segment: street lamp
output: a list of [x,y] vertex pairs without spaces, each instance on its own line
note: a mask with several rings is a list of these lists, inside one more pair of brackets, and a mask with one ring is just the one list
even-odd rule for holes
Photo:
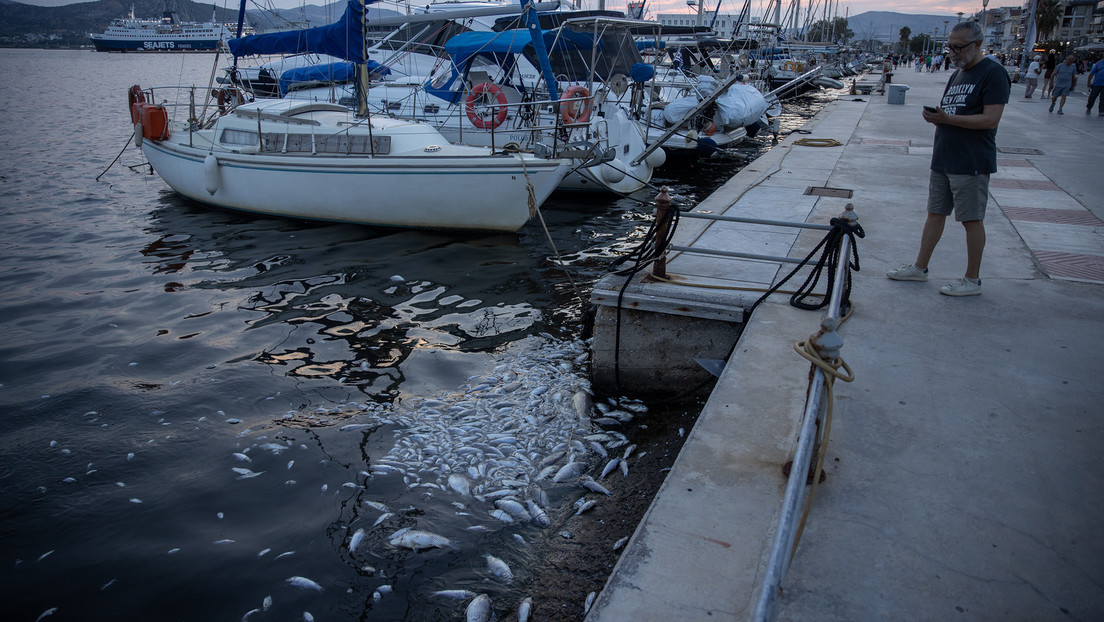
[[958,22],[961,22],[963,14],[965,13],[961,12],[957,12]]

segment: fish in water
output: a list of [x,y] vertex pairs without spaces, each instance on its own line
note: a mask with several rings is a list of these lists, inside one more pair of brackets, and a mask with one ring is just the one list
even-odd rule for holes
[[579,479],[580,485],[590,491],[610,496],[611,492],[589,476],[584,476]]
[[468,605],[466,609],[466,622],[489,622],[492,615],[492,603],[490,598],[485,594],[478,594]]
[[448,475],[448,487],[462,496],[470,496],[470,482],[466,476],[456,473]]
[[601,472],[600,479],[604,479],[606,477],[615,470],[617,469],[621,460],[620,458],[612,458],[606,465]]
[[364,540],[366,535],[364,529],[362,528],[356,530],[356,531],[350,539],[349,544],[349,550],[351,554],[355,553]]
[[583,462],[574,461],[566,464],[561,468],[557,472],[553,478],[553,482],[560,483],[574,479],[581,475],[586,466]]
[[532,597],[527,597],[522,600],[518,607],[517,622],[528,622],[532,611]]
[[586,595],[584,606],[584,615],[588,614],[592,607],[596,596],[596,592],[591,592]]
[[431,596],[444,599],[462,601],[469,600],[476,597],[476,593],[466,590],[442,590],[431,593]]
[[513,580],[513,574],[508,564],[499,558],[486,553],[485,557],[488,569],[494,578],[504,583],[511,583]]
[[405,528],[394,533],[389,539],[389,543],[393,546],[412,549],[416,552],[427,549],[434,548],[443,548],[451,545],[451,541],[444,537],[430,532]]
[[307,589],[320,592],[324,591],[323,587],[314,581],[308,578],[300,576],[292,576],[285,580],[290,585],[302,589]]

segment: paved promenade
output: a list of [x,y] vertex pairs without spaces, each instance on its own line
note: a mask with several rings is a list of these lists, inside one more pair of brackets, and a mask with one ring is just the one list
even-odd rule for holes
[[[950,73],[922,74],[905,68],[892,81],[909,85],[905,105],[890,105],[884,95],[841,96],[781,145],[753,163],[697,208],[702,211],[824,223],[852,202],[867,236],[859,242],[860,271],[854,274],[854,314],[843,328],[843,356],[856,373],[854,383],[838,383],[824,483],[819,487],[776,612],[778,620],[1104,620],[1104,265],[1104,117],[1084,114],[1085,90],[1070,96],[1063,116],[1047,113],[1047,102],[1023,98],[1024,84],[1015,84],[998,131],[999,170],[991,182],[982,296],[955,299],[938,294],[939,285],[962,276],[966,264],[963,228],[950,219],[925,283],[888,281],[884,272],[914,260],[925,210],[933,128],[920,118],[922,104],[935,104]],[[778,295],[755,311],[680,456],[587,619],[593,622],[749,619],[766,562],[785,483],[779,467],[793,454],[809,366],[791,347],[816,331],[822,313],[796,310]],[[675,244],[803,257],[823,234],[683,220]],[[683,253],[668,264],[673,277],[699,286],[751,288],[768,285],[790,270],[775,264],[729,261]],[[817,186],[853,191],[850,199],[804,194]],[[800,138],[835,139],[839,147],[794,146]]]

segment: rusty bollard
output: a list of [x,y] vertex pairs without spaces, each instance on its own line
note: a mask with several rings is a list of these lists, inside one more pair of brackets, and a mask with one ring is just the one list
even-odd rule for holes
[[656,213],[655,260],[652,265],[651,276],[662,279],[666,279],[666,241],[669,230],[671,204],[667,186],[663,187],[655,199]]

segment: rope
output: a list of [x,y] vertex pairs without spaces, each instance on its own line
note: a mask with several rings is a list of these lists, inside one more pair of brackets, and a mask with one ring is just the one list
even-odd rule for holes
[[518,158],[521,164],[526,181],[530,219],[535,213],[538,217],[545,234],[561,268],[566,276],[580,304],[585,306],[585,301],[566,264],[556,246],[539,206],[536,201],[535,196],[535,191],[528,173],[524,155],[519,154]]
[[833,147],[842,146],[844,143],[832,138],[802,138],[794,141],[792,144],[801,146],[816,147]]
[[124,145],[122,149],[116,157],[112,161],[100,174],[95,177],[94,181],[98,181],[120,158],[123,153],[133,139],[133,131]]

